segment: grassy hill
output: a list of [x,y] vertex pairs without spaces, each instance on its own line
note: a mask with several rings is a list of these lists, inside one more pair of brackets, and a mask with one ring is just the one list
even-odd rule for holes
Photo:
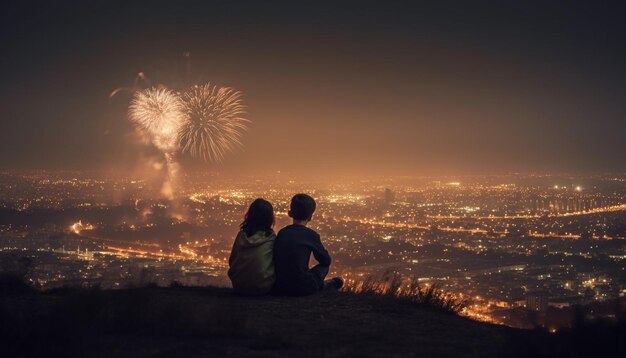
[[326,292],[310,297],[265,297],[253,298],[239,296],[224,288],[166,288],[148,287],[122,290],[97,290],[67,289],[41,293],[27,288],[0,291],[0,356],[67,357],[200,357],[215,356],[246,357],[378,357],[382,356],[459,357],[532,356],[569,354],[574,351],[558,351],[565,342],[558,342],[546,333],[519,330],[477,322],[425,306],[387,297],[339,292]]

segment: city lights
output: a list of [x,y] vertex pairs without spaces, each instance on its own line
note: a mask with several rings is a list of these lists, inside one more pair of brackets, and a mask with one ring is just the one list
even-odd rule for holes
[[[540,291],[548,297],[541,309],[605,301],[624,294],[617,284],[626,255],[618,246],[610,245],[611,240],[623,240],[625,231],[621,219],[626,211],[626,191],[614,191],[611,184],[604,191],[602,182],[616,183],[612,177],[597,183],[595,190],[552,190],[552,185],[512,183],[516,178],[507,178],[505,184],[467,178],[464,185],[441,185],[438,179],[395,185],[393,190],[384,186],[390,179],[371,180],[367,186],[358,181],[306,183],[304,189],[316,197],[318,209],[312,222],[332,254],[335,273],[354,278],[377,277],[390,270],[426,285],[437,283],[447,292],[470,300],[461,314],[478,320],[524,327],[523,311],[527,309],[527,298]],[[180,190],[182,201],[176,204],[162,199],[159,187],[139,179],[87,177],[80,173],[47,173],[45,177],[31,174],[0,175],[1,200],[6,209],[18,215],[35,215],[40,208],[57,212],[58,219],[27,226],[16,224],[0,226],[0,255],[16,251],[31,252],[36,261],[30,278],[43,287],[56,287],[72,283],[114,288],[147,281],[166,286],[173,281],[197,284],[226,284],[225,275],[230,248],[246,207],[255,197],[264,197],[276,206],[277,230],[288,222],[288,200],[293,193],[303,190],[301,182],[268,178],[262,181],[185,175]],[[133,193],[122,200],[110,198],[123,197],[123,192]]]

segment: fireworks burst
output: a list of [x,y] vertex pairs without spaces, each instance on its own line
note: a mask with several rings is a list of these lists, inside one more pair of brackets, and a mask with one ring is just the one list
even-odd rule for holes
[[204,85],[192,87],[182,95],[183,111],[185,115],[178,137],[181,150],[196,158],[200,158],[206,161],[220,162],[226,153],[241,145],[241,136],[247,128],[248,120],[242,117],[245,113],[241,92],[228,87],[219,88],[208,83]]
[[173,91],[163,88],[150,88],[135,93],[129,108],[129,118],[148,134],[151,138],[152,142],[161,150],[167,152],[174,152],[177,148],[177,136],[185,115],[182,110],[182,103],[179,96]]
[[193,86],[182,94],[163,87],[154,87],[135,91],[129,107],[128,116],[147,141],[151,142],[163,153],[168,174],[162,188],[162,193],[172,200],[175,195],[179,166],[176,156],[177,152],[189,153],[193,158],[200,158],[206,161],[220,162],[226,153],[241,145],[241,136],[247,128],[248,120],[243,118],[244,110],[241,92],[228,87],[221,88],[207,84]]

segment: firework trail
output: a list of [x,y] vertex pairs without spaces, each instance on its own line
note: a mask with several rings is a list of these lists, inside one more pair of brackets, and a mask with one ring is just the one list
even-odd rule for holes
[[221,162],[227,152],[241,146],[241,136],[247,128],[248,120],[242,117],[245,113],[241,93],[229,87],[219,88],[208,83],[200,86],[195,85],[182,95],[183,110],[186,115],[180,129],[178,138],[180,147],[183,153],[188,153],[195,158],[200,158],[206,161]]
[[144,72],[138,72],[133,83],[132,87],[120,87],[116,88],[109,94],[109,98],[112,98],[116,96],[121,93],[128,92],[133,93],[142,89],[144,85],[149,85],[150,83],[149,79],[146,76]]
[[163,153],[166,160],[166,166],[168,175],[163,185],[162,192],[168,199],[173,199],[174,190],[177,179],[178,165],[175,161],[174,157],[175,153],[178,149],[178,133],[185,116],[182,110],[182,103],[178,94],[170,90],[163,88],[150,88],[145,90],[135,92],[129,108],[129,117],[131,121],[135,123],[154,145]]

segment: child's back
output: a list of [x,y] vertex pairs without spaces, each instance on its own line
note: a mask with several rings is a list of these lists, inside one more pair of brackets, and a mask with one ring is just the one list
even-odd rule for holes
[[240,293],[252,295],[259,295],[267,293],[272,289],[275,279],[275,273],[273,261],[273,248],[276,236],[273,232],[269,233],[262,231],[258,231],[250,237],[244,231],[240,231],[235,241],[229,262],[230,268],[228,271],[228,275],[231,280],[234,290]]
[[[287,226],[279,231],[277,238],[274,245],[274,262],[276,274],[275,292],[282,294],[303,295],[312,293],[322,289],[324,278],[328,272],[328,269],[331,263],[331,258],[321,242],[320,237],[315,231],[303,225],[295,224]],[[311,253],[320,264],[309,270],[309,262]]]
[[234,242],[229,261],[228,275],[231,280],[234,290],[240,293],[252,295],[258,295],[267,293],[272,289],[275,279],[275,274],[273,262],[273,247],[276,236],[273,229],[275,219],[272,204],[265,200],[260,198],[253,201],[245,215],[244,220],[240,226],[240,230]]

